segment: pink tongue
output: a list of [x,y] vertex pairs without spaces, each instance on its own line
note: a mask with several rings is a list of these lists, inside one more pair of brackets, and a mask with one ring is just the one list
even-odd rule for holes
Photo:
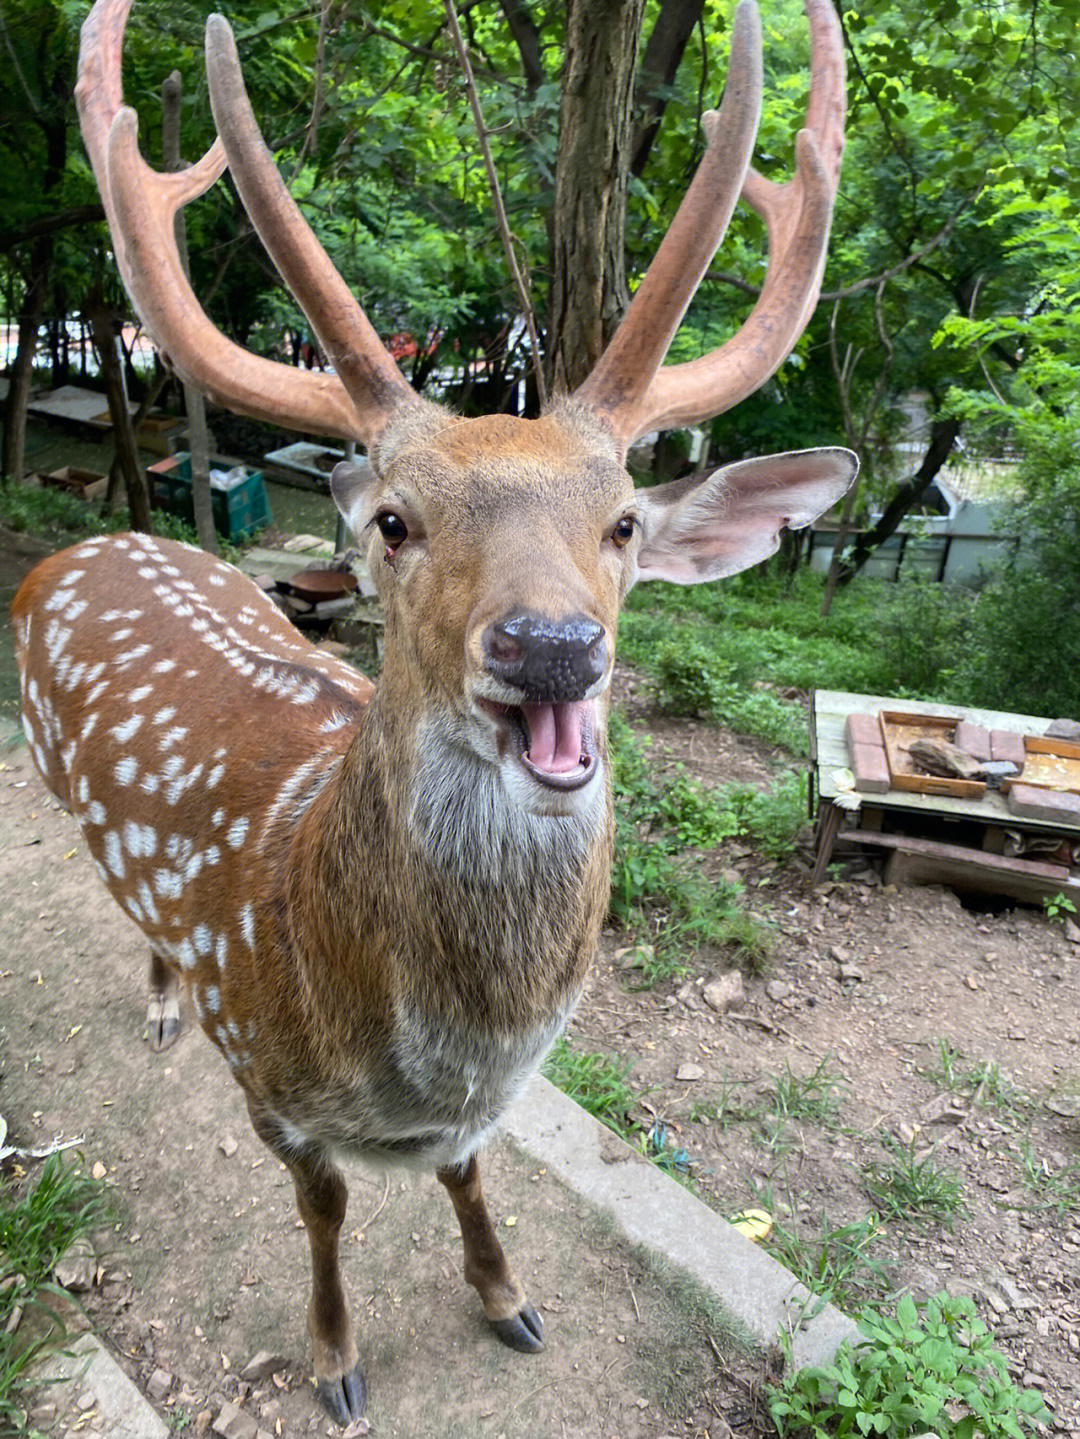
[[527,756],[534,767],[547,773],[562,774],[571,772],[580,766],[583,751],[581,726],[592,701],[580,701],[549,704],[524,704],[522,708],[528,730],[529,740]]

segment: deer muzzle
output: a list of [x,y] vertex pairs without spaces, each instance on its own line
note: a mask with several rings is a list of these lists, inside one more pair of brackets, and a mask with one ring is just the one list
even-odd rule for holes
[[604,626],[580,614],[558,622],[527,612],[518,612],[490,624],[483,634],[484,667],[489,675],[521,694],[518,705],[485,703],[486,709],[507,721],[516,733],[520,761],[539,782],[554,788],[571,789],[583,786],[594,776],[598,760],[595,735],[595,692],[608,669],[609,647]]

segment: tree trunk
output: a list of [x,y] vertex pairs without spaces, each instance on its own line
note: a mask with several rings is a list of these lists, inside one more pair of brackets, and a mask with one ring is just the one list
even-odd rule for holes
[[644,0],[569,0],[555,185],[552,295],[549,322],[549,360],[552,391],[572,390],[588,376],[624,314],[629,300],[624,263],[625,206],[631,151],[631,114],[635,71]]
[[[205,403],[202,393],[194,386],[184,382],[183,388],[188,421],[194,518],[197,540],[202,549],[214,554],[218,552],[212,505]],[[182,80],[179,72],[173,71],[162,85],[162,146],[164,167],[168,170],[179,170],[183,163],[180,156],[180,121],[182,90]],[[175,213],[174,222],[178,249],[184,273],[190,278],[184,216],[182,207]]]
[[4,476],[18,484],[24,480],[27,410],[32,381],[34,356],[51,266],[52,240],[44,240],[34,247],[26,292],[18,323],[19,336],[16,356],[9,379],[9,390],[4,410],[4,423],[2,469]]
[[153,534],[150,512],[148,488],[139,460],[134,428],[128,406],[123,370],[113,326],[113,316],[100,293],[90,301],[89,317],[103,375],[116,445],[116,456],[123,474],[132,529]]
[[642,60],[636,89],[637,119],[633,132],[631,172],[638,177],[642,174],[661,124],[686,45],[702,14],[705,0],[664,0],[648,40]]
[[878,521],[855,542],[848,560],[842,565],[838,578],[838,586],[845,586],[853,579],[877,548],[893,535],[904,518],[921,498],[946,462],[961,429],[961,421],[953,417],[935,419],[931,425],[931,436],[928,451],[915,475],[901,485]]

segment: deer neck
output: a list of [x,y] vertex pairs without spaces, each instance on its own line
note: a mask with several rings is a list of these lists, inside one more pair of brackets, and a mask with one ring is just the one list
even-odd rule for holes
[[523,807],[499,768],[480,758],[463,740],[461,727],[447,710],[434,719],[403,704],[392,683],[379,686],[340,765],[296,827],[287,858],[293,950],[305,955],[309,986],[318,988],[321,1013],[355,1014],[355,1007],[334,1002],[360,983],[389,1020],[404,1007],[512,1034],[537,1027],[570,1013],[593,956],[606,903],[613,831],[610,788],[605,775],[587,804],[568,814],[540,814]]

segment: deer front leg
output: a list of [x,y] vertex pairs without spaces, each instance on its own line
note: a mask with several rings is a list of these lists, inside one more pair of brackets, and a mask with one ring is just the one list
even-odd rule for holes
[[160,1053],[172,1046],[180,1031],[179,991],[176,974],[162,956],[152,950],[150,958],[149,977],[150,992],[146,1021],[147,1036],[152,1050]]
[[487,1319],[498,1337],[509,1346],[521,1352],[533,1352],[543,1348],[543,1321],[526,1297],[524,1289],[509,1265],[497,1237],[483,1197],[478,1159],[475,1153],[461,1168],[437,1170],[437,1177],[450,1194],[461,1228],[464,1252],[464,1277],[479,1293]]
[[362,1416],[366,1403],[366,1385],[360,1365],[339,1268],[339,1237],[347,1206],[348,1192],[341,1175],[321,1150],[314,1146],[299,1149],[285,1144],[274,1120],[252,1112],[252,1122],[259,1137],[289,1169],[293,1177],[298,1208],[308,1234],[312,1264],[312,1292],[308,1310],[308,1328],[313,1342],[316,1389],[321,1401],[336,1422],[345,1426]]

